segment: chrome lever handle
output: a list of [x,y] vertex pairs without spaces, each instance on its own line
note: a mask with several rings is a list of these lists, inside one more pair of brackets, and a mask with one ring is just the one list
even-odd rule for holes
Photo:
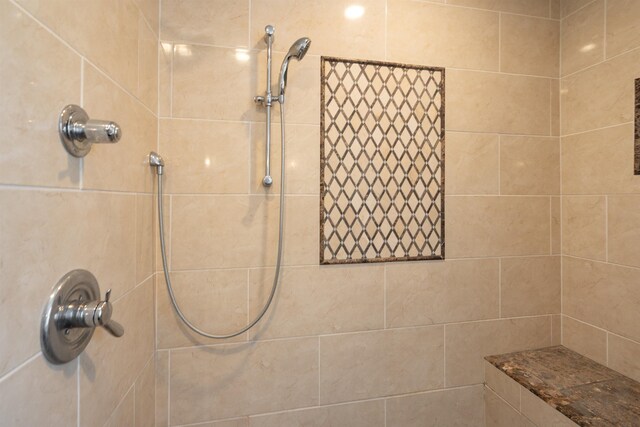
[[124,333],[124,327],[117,322],[111,319],[112,311],[112,304],[109,302],[111,294],[111,289],[108,289],[105,296],[105,301],[99,302],[94,310],[93,321],[94,326],[103,326],[109,333],[115,337],[121,337]]

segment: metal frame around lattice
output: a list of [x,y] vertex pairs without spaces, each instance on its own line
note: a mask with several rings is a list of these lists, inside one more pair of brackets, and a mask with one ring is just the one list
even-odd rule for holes
[[[321,107],[320,140],[320,264],[343,264],[400,261],[437,260],[445,259],[445,217],[444,213],[445,203],[445,69],[440,67],[433,67],[378,61],[352,60],[333,57],[321,57]],[[439,167],[440,174],[438,191],[435,198],[430,198],[432,206],[439,198],[439,220],[440,224],[439,239],[439,253],[432,253],[428,255],[406,256],[399,257],[393,256],[369,258],[351,258],[341,259],[335,258],[336,252],[331,253],[334,257],[325,259],[325,219],[326,215],[324,199],[327,192],[327,184],[325,180],[325,169],[328,160],[325,154],[325,143],[327,130],[325,126],[325,116],[327,105],[325,97],[327,86],[325,67],[327,63],[338,63],[343,62],[347,68],[351,65],[356,64],[361,65],[361,75],[369,64],[378,70],[382,67],[390,67],[389,76],[382,82],[387,83],[392,75],[394,68],[409,69],[417,70],[417,72],[429,71],[432,76],[434,72],[439,72],[441,77],[438,92],[440,96],[440,106],[439,111],[440,127],[438,131],[440,144]],[[418,224],[422,227],[425,223],[431,224],[428,218],[429,210],[426,210],[423,220]],[[428,160],[430,156],[423,156],[425,163],[422,172],[428,171]],[[363,200],[360,209],[354,212],[358,215],[367,205]],[[357,157],[354,156],[354,163],[349,174],[358,166]],[[367,251],[362,249],[355,239],[354,243],[359,247],[361,253],[365,255]],[[399,213],[392,227],[402,220]],[[425,144],[432,145],[427,140],[429,133],[425,132]],[[385,111],[393,99],[392,95],[385,106]],[[384,159],[385,163],[391,154],[392,149]],[[351,77],[355,85],[358,80],[352,75]],[[429,97],[432,104],[436,94]],[[391,233],[385,237],[385,243],[389,247],[387,240]],[[354,108],[351,117],[356,113],[358,108]],[[428,181],[424,192],[428,194]],[[358,238],[365,233],[364,227]],[[340,160],[343,162],[346,152]],[[423,249],[428,246],[426,240]],[[372,183],[368,192],[372,191]],[[354,182],[356,189],[359,184]],[[379,99],[379,92],[375,99]],[[412,191],[417,195],[414,187]],[[399,114],[400,108],[396,105]],[[364,173],[360,180],[364,179]],[[406,253],[407,249],[402,245]],[[375,152],[380,152],[377,148]]]

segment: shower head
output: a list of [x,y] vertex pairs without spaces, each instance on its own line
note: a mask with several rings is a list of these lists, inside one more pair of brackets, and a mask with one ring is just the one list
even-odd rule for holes
[[291,58],[293,58],[299,61],[304,57],[308,50],[311,43],[310,39],[306,37],[303,37],[294,42],[290,48],[283,61],[281,68],[279,80],[279,93],[280,103],[284,102],[284,96],[287,79],[288,66]]

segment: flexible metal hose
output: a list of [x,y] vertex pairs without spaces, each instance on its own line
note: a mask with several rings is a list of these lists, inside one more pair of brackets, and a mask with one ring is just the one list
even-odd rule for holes
[[160,243],[164,275],[170,299],[173,306],[180,319],[194,332],[206,338],[219,339],[231,338],[239,335],[249,330],[261,320],[268,310],[274,298],[277,289],[279,278],[281,265],[283,236],[284,202],[285,160],[285,134],[284,103],[280,103],[281,127],[281,166],[279,216],[279,227],[277,256],[275,273],[271,290],[267,301],[258,315],[249,323],[244,327],[237,331],[227,334],[215,334],[209,333],[200,329],[188,320],[178,305],[173,289],[168,269],[164,236],[163,205],[162,200],[163,196],[162,183],[163,185],[162,173],[158,172],[158,207]]

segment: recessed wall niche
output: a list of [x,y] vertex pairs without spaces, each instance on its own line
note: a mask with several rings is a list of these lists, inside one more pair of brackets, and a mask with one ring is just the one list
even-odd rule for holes
[[321,139],[320,264],[329,264],[444,259],[444,204],[445,70],[441,68],[372,61],[351,60],[329,57],[321,57]]

